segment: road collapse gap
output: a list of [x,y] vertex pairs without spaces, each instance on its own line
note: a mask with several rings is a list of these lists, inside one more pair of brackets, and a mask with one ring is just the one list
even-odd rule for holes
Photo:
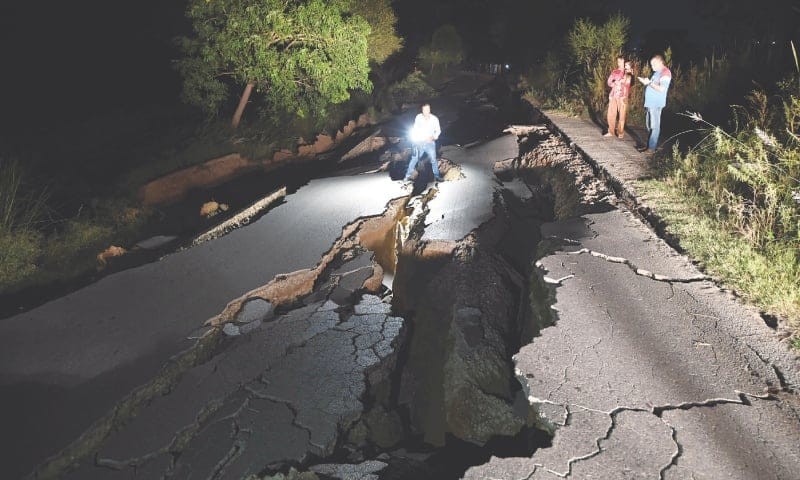
[[[395,274],[391,293],[394,312],[405,318],[407,332],[399,352],[397,368],[382,385],[371,385],[365,398],[366,412],[348,433],[348,440],[339,446],[339,461],[353,462],[365,459],[378,459],[388,464],[378,478],[460,478],[470,466],[485,462],[491,457],[530,457],[537,449],[550,446],[552,429],[528,403],[513,370],[512,356],[554,320],[550,312],[552,291],[533,266],[536,259],[548,247],[541,242],[539,225],[558,216],[571,216],[580,210],[585,200],[575,173],[565,166],[554,168],[546,163],[568,163],[546,143],[544,150],[535,145],[551,136],[540,133],[522,138],[535,153],[513,161],[510,169],[497,166],[502,185],[495,196],[495,217],[459,242],[422,242],[428,203],[435,197],[435,189],[390,207],[379,223],[358,232],[363,245],[373,251],[384,272]],[[546,151],[547,162],[531,160]]]

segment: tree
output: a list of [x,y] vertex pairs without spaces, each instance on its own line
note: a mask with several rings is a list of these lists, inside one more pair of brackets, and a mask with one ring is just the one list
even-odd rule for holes
[[627,41],[630,24],[630,19],[618,14],[611,16],[603,25],[597,25],[590,20],[583,18],[576,20],[568,35],[568,44],[573,58],[577,64],[582,65],[587,73],[591,73],[593,69],[599,68],[604,70],[615,64],[615,57],[622,53],[622,49]]
[[348,99],[351,89],[371,90],[366,42],[371,28],[361,16],[348,14],[350,1],[344,0],[190,0],[186,15],[192,22],[194,37],[180,39],[185,57],[178,62],[178,68],[184,79],[183,99],[211,113],[216,112],[226,99],[232,86],[245,87],[231,122],[234,128],[238,125],[245,107],[253,90],[261,92],[273,108],[302,115]]
[[630,20],[620,14],[611,16],[605,23],[597,25],[588,19],[577,19],[567,36],[567,42],[573,62],[582,70],[580,85],[588,107],[595,112],[601,111],[607,99],[607,75],[611,68],[614,68],[616,56],[621,54],[623,48],[627,41],[630,24]]
[[460,63],[463,59],[463,47],[461,37],[459,36],[455,27],[451,25],[443,25],[434,32],[430,45],[420,49],[419,57],[422,62],[431,66],[432,72],[438,64],[446,68],[451,65]]
[[370,60],[380,65],[391,55],[401,49],[403,45],[403,40],[396,32],[397,17],[391,4],[391,0],[352,0],[350,9],[353,14],[361,16],[372,27],[368,39],[368,55]]

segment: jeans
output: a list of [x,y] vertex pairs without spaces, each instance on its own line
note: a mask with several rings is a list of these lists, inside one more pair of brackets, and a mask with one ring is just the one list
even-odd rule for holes
[[663,108],[659,107],[656,108],[651,107],[647,108],[646,125],[650,133],[648,144],[648,150],[655,150],[657,146],[660,133],[661,113]]
[[436,178],[440,177],[436,155],[436,146],[435,142],[424,142],[426,143],[415,144],[413,148],[413,153],[405,175],[405,179],[408,180],[415,169],[418,162],[422,156],[422,155],[427,154],[430,160],[433,173]]

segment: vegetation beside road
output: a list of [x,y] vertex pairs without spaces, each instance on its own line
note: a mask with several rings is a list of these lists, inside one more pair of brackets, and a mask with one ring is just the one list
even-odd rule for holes
[[17,159],[0,159],[0,252],[0,293],[6,293],[33,285],[45,284],[70,278],[94,271],[96,264],[96,255],[113,243],[128,245],[136,239],[136,235],[148,218],[150,212],[135,207],[126,198],[111,198],[97,201],[85,208],[81,207],[76,215],[65,216],[53,207],[47,189],[34,182],[29,182],[29,174]]
[[[185,93],[197,106],[205,101],[214,108],[205,110],[177,105],[107,113],[85,121],[53,126],[53,131],[31,131],[0,152],[0,296],[25,288],[73,279],[96,271],[98,254],[113,244],[129,248],[162,216],[158,210],[141,208],[135,196],[140,186],[155,178],[235,151],[254,160],[268,157],[281,148],[296,149],[300,138],[311,140],[320,132],[332,134],[363,112],[378,120],[394,111],[401,103],[435,93],[421,74],[401,80],[408,66],[401,61],[387,67],[381,64],[404,45],[395,28],[397,19],[389,0],[357,0],[332,4],[310,0],[289,9],[283,2],[259,1],[260,11],[276,11],[266,20],[234,0],[208,3],[201,0],[190,4],[187,19],[197,19],[193,36],[181,38],[186,56],[179,65],[188,86],[213,84],[213,88],[188,89]],[[249,74],[269,70],[268,54],[242,57],[251,63],[230,65],[224,62],[236,49],[252,50],[251,38],[236,28],[257,31],[265,20],[280,22],[287,40],[330,27],[332,36],[341,29],[357,31],[360,41],[320,45],[319,55],[308,56],[308,49],[279,48],[280,59],[313,76],[302,78],[289,72],[262,85],[271,95],[254,95],[242,126],[232,131],[229,117],[246,82],[262,80]],[[350,54],[360,73],[355,84],[335,83],[348,72],[331,75],[324,62]],[[214,66],[237,68],[237,74],[200,78],[193,68],[201,53],[219,55]],[[324,12],[330,22],[307,21],[315,11]],[[291,81],[296,88],[273,89],[279,80]],[[298,103],[298,98],[312,101],[312,105]],[[213,52],[208,48],[214,41],[219,48]],[[199,14],[209,9],[214,15]]]
[[702,125],[705,136],[685,152],[676,145],[670,155],[663,159],[656,179],[641,183],[648,202],[669,224],[668,230],[679,238],[682,246],[694,257],[703,263],[707,270],[767,313],[786,320],[797,336],[800,332],[800,179],[800,97],[795,91],[769,100],[765,94],[753,92],[749,108],[737,110],[737,128],[729,132],[703,121],[699,114],[689,115]]
[[[793,332],[793,345],[800,349],[800,65],[792,44],[793,69],[767,63],[751,45],[725,54],[714,53],[699,63],[675,63],[670,48],[664,53],[674,78],[667,105],[672,114],[671,131],[662,131],[663,149],[652,165],[653,179],[639,183],[650,207],[668,223],[668,231],[677,237],[688,254],[700,262],[708,272],[768,314],[783,319]],[[603,119],[607,96],[606,77],[627,42],[628,19],[617,14],[601,24],[585,19],[577,20],[565,40],[566,51],[548,56],[541,68],[522,79],[529,101],[538,106]],[[630,100],[629,124],[642,124],[642,88],[633,88]],[[775,80],[768,87],[751,88],[763,71],[771,71]],[[649,76],[645,58],[637,58],[641,76]],[[705,112],[719,119],[720,126],[704,119]]]
[[[96,139],[120,126],[112,122],[94,122],[79,129],[71,136],[74,155],[82,160],[81,165],[58,172],[40,169],[24,155],[19,161],[10,156],[0,156],[0,214],[16,220],[0,223],[0,295],[12,293],[24,288],[68,280],[95,272],[97,266],[96,255],[111,245],[129,248],[149,230],[148,223],[162,221],[159,209],[143,208],[135,197],[139,187],[158,177],[235,151],[249,158],[259,159],[272,155],[275,150],[296,148],[298,138],[312,139],[320,132],[333,133],[361,113],[367,113],[378,121],[405,103],[431,98],[435,93],[424,75],[416,74],[377,89],[371,94],[355,92],[348,102],[331,107],[325,117],[283,117],[283,122],[273,117],[254,117],[232,133],[227,118],[219,118],[209,122],[194,116],[187,116],[164,128],[149,123],[152,117],[145,115],[131,122],[130,136],[149,139],[149,143],[129,147],[125,144],[96,146]],[[41,153],[48,156],[59,156],[55,149]]]

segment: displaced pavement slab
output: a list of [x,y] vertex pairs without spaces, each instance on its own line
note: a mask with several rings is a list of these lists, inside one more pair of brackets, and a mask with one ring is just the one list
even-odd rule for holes
[[230,300],[266,283],[276,275],[315,265],[341,234],[343,227],[360,217],[381,214],[390,200],[404,196],[401,188],[384,174],[322,179],[312,181],[254,223],[196,247],[167,256],[160,261],[114,274],[71,294],[14,317],[0,320],[0,392],[5,406],[0,413],[0,445],[7,474],[15,478],[29,472],[37,464],[73,440],[131,390],[154,377],[169,358],[195,344],[189,337],[205,320],[219,313]]
[[648,160],[644,154],[636,150],[636,140],[630,135],[626,135],[625,139],[610,138],[604,137],[602,128],[587,120],[553,111],[542,111],[553,128],[565,135],[571,144],[576,148],[585,153],[594,161],[600,164],[610,177],[614,180],[625,184],[625,186],[632,189],[632,181],[648,177]]
[[[97,476],[97,472],[125,470],[131,473],[170,453],[175,460],[159,473],[176,478],[241,478],[263,471],[267,466],[281,462],[301,463],[311,455],[322,458],[331,454],[340,434],[359,418],[364,408],[361,401],[368,384],[386,378],[393,369],[404,320],[385,313],[355,314],[341,321],[336,305],[328,301],[302,307],[261,326],[249,335],[229,339],[210,360],[186,372],[176,386],[166,395],[156,398],[126,425],[121,425],[95,456],[85,458],[78,470],[81,474]],[[365,296],[359,306],[385,305],[375,296]]]
[[485,222],[493,217],[494,199],[495,191],[500,185],[493,173],[494,162],[517,157],[519,153],[516,136],[504,135],[470,148],[449,146],[442,151],[441,156],[459,165],[464,178],[456,181],[439,182],[437,196],[428,203],[429,212],[427,216],[428,222],[422,240],[443,240],[458,241]]

